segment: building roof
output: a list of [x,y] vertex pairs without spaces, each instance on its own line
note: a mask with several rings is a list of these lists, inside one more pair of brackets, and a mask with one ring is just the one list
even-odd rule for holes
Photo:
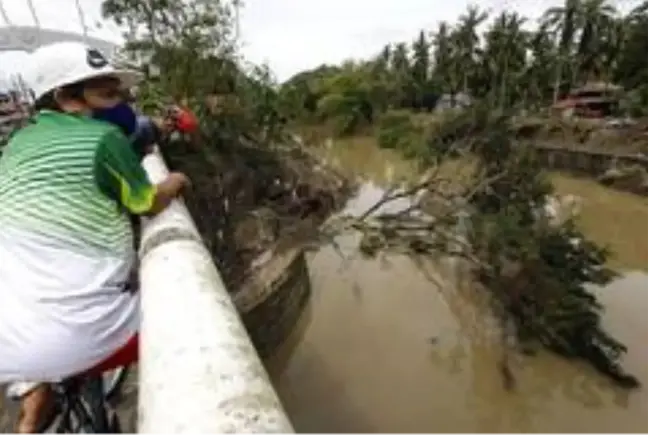
[[591,104],[612,103],[617,101],[617,98],[607,97],[602,96],[590,97],[576,97],[572,96],[556,102],[552,107],[554,109],[562,110],[584,105]]
[[581,87],[573,90],[570,93],[574,95],[582,93],[601,92],[619,92],[623,90],[622,87],[609,82],[597,81],[587,83]]

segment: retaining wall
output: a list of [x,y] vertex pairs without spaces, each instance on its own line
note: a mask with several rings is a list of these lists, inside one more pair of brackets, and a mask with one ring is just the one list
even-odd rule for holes
[[593,176],[600,176],[607,170],[616,165],[621,166],[626,166],[639,165],[648,171],[648,157],[640,155],[618,154],[608,152],[575,148],[569,148],[547,145],[537,145],[536,150],[539,158],[548,168],[568,171],[580,174],[585,174]]

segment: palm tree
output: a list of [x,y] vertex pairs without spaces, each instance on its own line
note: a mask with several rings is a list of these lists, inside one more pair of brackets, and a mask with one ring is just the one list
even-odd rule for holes
[[628,88],[633,88],[637,86],[644,85],[648,82],[648,44],[648,0],[628,14],[620,24],[623,29],[623,43],[618,51],[615,64],[615,79]]
[[599,77],[608,73],[608,68],[616,62],[615,58],[622,42],[623,32],[622,25],[618,25],[618,14],[616,8],[610,4],[608,0],[565,0],[564,6],[549,9],[544,16],[544,23],[559,36],[558,51],[558,63],[556,67],[556,73],[554,89],[554,102],[558,97],[561,85],[567,76],[567,83],[570,87],[579,82],[583,82],[593,77]]
[[603,72],[604,63],[611,63],[609,56],[614,56],[614,52],[609,51],[605,53],[603,49],[606,45],[608,49],[616,49],[619,42],[618,33],[619,29],[615,27],[617,13],[616,9],[607,3],[608,0],[583,0],[580,6],[579,22],[580,26],[580,36],[576,56],[577,65],[573,73],[573,82],[578,79],[582,81],[586,80],[591,76],[600,76]]
[[464,93],[468,94],[471,80],[475,75],[475,70],[477,66],[479,53],[478,51],[479,45],[478,27],[488,18],[488,13],[482,11],[476,6],[470,5],[465,13],[459,17],[459,22],[454,33],[455,44],[458,51],[457,55],[461,73],[463,90]]
[[547,28],[547,24],[543,24],[533,33],[528,36],[530,54],[530,58],[526,68],[524,81],[527,85],[527,97],[535,103],[544,102],[552,96],[550,92],[552,79],[556,66],[556,62],[555,49],[551,34]]
[[521,80],[526,72],[527,52],[527,34],[521,29],[525,19],[516,13],[502,12],[486,34],[486,41],[483,59],[486,72],[488,79],[491,99],[493,103],[498,100],[498,106],[502,109],[508,106],[521,96],[520,88]]
[[430,45],[424,31],[420,31],[419,35],[412,45],[412,76],[417,86],[422,86],[427,82],[430,68]]
[[380,74],[385,73],[389,71],[390,65],[392,58],[392,48],[391,44],[387,44],[375,58],[373,62],[374,64],[374,69],[375,73]]
[[432,44],[434,48],[433,63],[433,76],[441,85],[441,89],[446,92],[453,92],[457,90],[452,88],[448,89],[448,87],[451,83],[453,56],[453,50],[451,38],[450,39],[451,30],[447,22],[443,21],[438,25],[437,31],[433,33],[433,40]]
[[409,57],[409,51],[406,43],[399,43],[394,46],[391,58],[391,69],[394,79],[394,83],[395,93],[394,98],[397,106],[401,106],[406,103],[409,83],[411,79],[410,73],[411,69]]
[[565,0],[564,6],[551,8],[546,11],[543,18],[544,23],[547,27],[552,29],[559,39],[558,48],[558,56],[555,76],[553,101],[556,102],[560,94],[564,71],[569,64],[569,60],[573,51],[573,45],[581,9],[581,0]]

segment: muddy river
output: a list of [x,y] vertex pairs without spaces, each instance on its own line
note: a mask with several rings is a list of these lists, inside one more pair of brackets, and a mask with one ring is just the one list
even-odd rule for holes
[[[405,258],[369,261],[352,255],[354,242],[352,236],[343,241],[343,254],[327,248],[310,256],[314,297],[294,335],[268,364],[273,379],[297,432],[647,432],[648,424],[648,274],[639,270],[648,268],[648,201],[606,189],[592,182],[555,175],[559,191],[579,194],[584,200],[582,224],[590,236],[613,247],[617,253],[613,264],[627,272],[607,288],[597,289],[606,308],[604,325],[630,348],[623,365],[643,382],[646,388],[631,392],[620,390],[585,365],[564,360],[545,353],[530,357],[505,351],[482,299],[461,279],[463,274],[450,265],[422,271]],[[407,164],[360,141],[340,149],[333,145],[325,154],[343,170],[362,172],[379,183],[411,171]],[[507,354],[517,383],[513,392],[505,389],[497,365]],[[438,286],[427,278],[437,270],[446,285]],[[365,188],[363,195],[375,195],[374,189]]]

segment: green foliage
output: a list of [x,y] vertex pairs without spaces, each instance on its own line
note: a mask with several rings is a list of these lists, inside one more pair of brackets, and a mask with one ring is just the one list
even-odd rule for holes
[[480,139],[474,143],[473,150],[479,158],[479,168],[486,179],[493,179],[472,197],[470,202],[473,209],[469,240],[484,264],[477,270],[482,282],[506,310],[506,317],[513,319],[520,341],[526,344],[538,343],[563,355],[586,359],[598,369],[625,387],[639,386],[638,380],[620,370],[619,359],[627,349],[603,329],[601,323],[601,308],[588,285],[606,285],[617,275],[606,266],[608,252],[587,239],[569,219],[562,225],[553,225],[537,214],[545,207],[546,198],[554,193],[552,186],[535,158],[532,149],[514,145],[508,121],[504,116],[488,121],[486,128],[479,132]]
[[423,151],[422,149],[425,145],[423,128],[414,124],[410,113],[406,112],[388,112],[381,116],[376,128],[376,134],[377,142],[382,148],[399,150],[406,158],[417,158]]
[[[567,0],[564,6],[548,9],[536,31],[524,29],[527,19],[516,12],[505,11],[496,16],[480,38],[480,29],[489,15],[475,7],[469,7],[454,25],[443,21],[429,38],[427,31],[420,31],[413,43],[396,42],[385,47],[373,59],[340,67],[323,66],[314,70],[300,73],[286,82],[281,89],[283,107],[294,121],[313,121],[312,115],[320,108],[317,120],[332,120],[340,133],[351,133],[387,110],[395,109],[434,110],[440,95],[455,95],[462,93],[485,101],[492,109],[505,110],[522,108],[536,110],[543,108],[566,92],[591,80],[614,80],[630,91],[644,85],[648,80],[648,12],[641,6],[623,17],[608,0]],[[648,105],[643,98],[633,98],[632,113],[641,114]]]
[[319,119],[324,121],[328,120],[334,125],[334,132],[339,135],[347,135],[355,133],[363,127],[371,124],[374,119],[374,98],[376,87],[375,83],[365,80],[366,76],[364,70],[353,65],[349,65],[337,74],[319,81],[315,90],[320,97],[316,105],[316,112]]
[[[402,138],[412,125],[402,112],[383,117],[381,129],[383,145],[405,152],[426,166],[443,165],[456,156],[471,157],[473,176],[452,190],[454,197],[435,189],[443,183],[442,178],[425,181],[427,200],[465,204],[449,214],[442,211],[434,225],[430,226],[406,220],[414,217],[408,216],[400,223],[395,217],[383,218],[382,226],[368,228],[361,246],[363,252],[374,256],[379,250],[393,247],[420,255],[427,253],[448,253],[446,239],[452,244],[455,236],[447,236],[448,231],[456,233],[457,225],[463,229],[460,255],[469,260],[477,279],[492,297],[495,310],[504,325],[511,325],[513,336],[524,349],[531,350],[540,346],[567,357],[583,359],[626,389],[640,386],[636,378],[622,370],[619,359],[627,350],[624,345],[606,332],[601,323],[601,308],[591,286],[608,284],[617,274],[607,267],[608,251],[589,240],[568,217],[561,223],[552,221],[545,211],[548,199],[554,195],[553,187],[535,155],[533,146],[515,143],[509,115],[492,111],[485,105],[449,116],[430,132],[425,147],[408,146]],[[457,210],[469,218],[461,223],[455,216]],[[423,229],[413,235],[408,226]]]
[[231,73],[230,61],[234,53],[233,17],[235,4],[219,0],[105,0],[102,5],[102,11],[105,17],[110,18],[126,28],[127,52],[129,61],[142,67],[148,73],[153,65],[163,72],[158,78],[160,86],[169,94],[177,98],[192,96]]
[[380,147],[391,149],[395,149],[402,148],[402,145],[408,143],[412,134],[416,131],[415,126],[411,119],[411,115],[406,112],[388,112],[380,118],[377,127],[377,141]]
[[[242,135],[253,136],[262,142],[271,142],[280,137],[284,122],[279,95],[271,73],[267,67],[252,66],[245,69],[235,51],[236,46],[234,16],[239,5],[239,1],[209,0],[104,0],[102,10],[105,17],[113,19],[126,29],[126,62],[144,70],[149,77],[143,84],[138,97],[144,110],[156,112],[164,103],[184,101],[200,114],[204,122],[207,135],[214,135],[219,143]],[[152,75],[151,70],[159,70],[160,74]]]
[[632,117],[644,117],[648,116],[648,84],[644,84],[628,93],[621,101],[620,106],[621,111]]

